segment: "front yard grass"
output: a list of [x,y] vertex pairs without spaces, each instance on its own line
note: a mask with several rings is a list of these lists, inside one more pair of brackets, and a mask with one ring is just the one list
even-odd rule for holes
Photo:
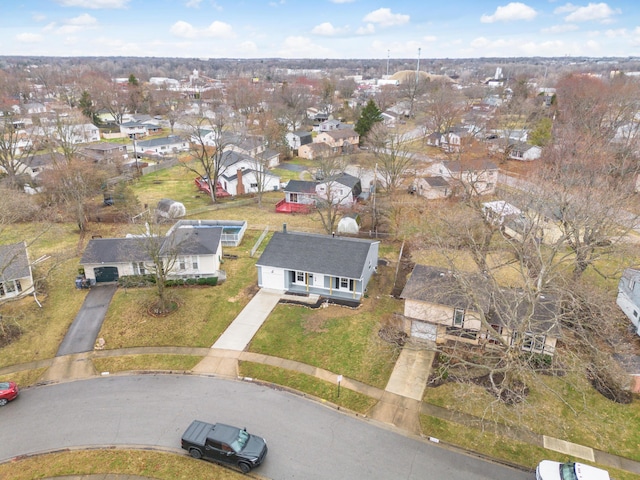
[[337,384],[327,382],[305,374],[277,367],[249,362],[240,362],[240,368],[241,376],[253,378],[283,386],[309,394],[361,414],[365,414],[375,405],[376,401],[370,397],[348,389],[342,388],[338,391]]
[[[420,420],[423,433],[428,436],[436,438],[443,442],[497,459],[532,469],[543,459],[565,462],[570,459],[566,455],[498,435],[486,430],[483,431],[437,418],[421,414]],[[617,480],[637,480],[637,475],[629,472],[605,467],[613,477]],[[581,459],[575,459],[577,462],[588,463]]]
[[23,480],[31,480],[37,478],[47,478],[76,475],[92,475],[109,474],[142,476],[160,480],[233,480],[247,477],[230,469],[208,462],[193,459],[189,457],[170,453],[139,450],[101,449],[94,450],[70,451],[30,457],[8,463],[0,464],[0,479]]
[[538,375],[535,380],[528,382],[530,391],[525,403],[513,406],[508,406],[498,402],[484,388],[474,385],[450,383],[425,390],[423,401],[449,409],[469,414],[490,421],[495,421],[528,429],[536,433],[555,437],[582,445],[591,447],[640,461],[640,429],[640,402],[636,399],[629,405],[618,404],[607,399],[594,390],[585,378],[578,378],[575,374],[564,377],[557,377]]
[[145,370],[158,371],[189,371],[202,360],[202,356],[184,355],[140,354],[142,355],[128,355],[117,357],[111,357],[93,358],[92,360],[97,372],[108,372],[113,373],[125,371]]
[[[149,313],[149,306],[157,295],[155,287],[127,289],[119,288],[114,296],[101,330],[99,336],[105,340],[105,348],[112,349],[142,346],[165,346],[210,347],[244,307],[256,291],[257,275],[255,268],[255,258],[249,257],[244,248],[237,247],[224,250],[237,253],[238,259],[225,259],[222,267],[226,272],[228,280],[214,287],[174,287],[169,289],[167,294],[178,303],[179,308],[168,315],[155,317]],[[251,235],[244,241],[251,243]]]
[[249,346],[249,351],[290,359],[329,370],[380,388],[385,387],[399,353],[399,349],[381,340],[378,334],[382,321],[401,309],[401,303],[384,292],[392,281],[393,267],[380,267],[381,272],[373,278],[369,288],[369,298],[365,298],[361,306],[355,309],[332,305],[322,308],[314,309],[304,306],[280,304],[273,311],[268,320],[256,334]]

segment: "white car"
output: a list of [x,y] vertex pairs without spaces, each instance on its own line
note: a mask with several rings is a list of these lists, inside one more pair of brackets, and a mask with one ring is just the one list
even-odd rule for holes
[[536,480],[610,480],[609,472],[592,466],[573,462],[561,463],[553,461],[545,460],[540,462],[536,469]]

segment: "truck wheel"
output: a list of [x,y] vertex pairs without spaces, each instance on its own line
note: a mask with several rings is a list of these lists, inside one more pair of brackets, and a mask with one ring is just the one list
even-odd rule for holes
[[202,453],[199,449],[195,448],[192,448],[189,450],[190,456],[196,459],[201,459],[202,457]]
[[243,474],[245,474],[249,473],[251,469],[250,465],[244,462],[240,462],[239,465],[240,468]]

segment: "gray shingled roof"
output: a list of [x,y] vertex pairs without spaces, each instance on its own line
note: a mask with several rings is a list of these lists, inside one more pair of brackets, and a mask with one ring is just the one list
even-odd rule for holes
[[433,188],[448,187],[450,186],[449,182],[441,176],[436,176],[432,177],[425,177],[424,179],[427,184],[431,187]]
[[401,298],[420,301],[449,306],[453,308],[462,308],[466,310],[478,310],[477,301],[481,301],[484,312],[488,311],[489,300],[476,293],[476,299],[468,289],[463,287],[467,279],[446,269],[416,264],[401,294]]
[[[89,241],[79,264],[88,264],[103,263],[107,264],[137,262],[143,261],[148,262],[152,261],[147,249],[145,238],[115,238],[111,239],[93,239]],[[159,238],[158,241],[162,242],[161,253],[165,255],[171,255],[172,246],[177,246],[180,255],[208,255],[215,254],[221,241],[222,227],[198,226],[188,226],[174,229],[169,236]]]
[[276,232],[265,249],[257,263],[258,266],[282,268],[289,270],[301,271],[353,279],[362,279],[368,253],[371,247],[376,241],[336,236],[299,233],[292,233]]
[[81,259],[79,264],[111,263],[122,263],[146,261],[151,261],[150,257],[145,251],[144,240],[140,238],[108,238],[106,239],[93,239],[89,241]]
[[316,193],[316,188],[317,182],[298,180],[290,180],[284,188],[284,192],[309,193]]
[[163,245],[163,250],[169,248],[173,245],[177,245],[180,255],[212,255],[216,253],[219,245],[220,246],[223,227],[199,226],[182,226],[173,231],[166,239]]
[[29,261],[26,249],[26,245],[23,241],[18,243],[0,246],[0,281],[5,282],[3,281],[13,280],[21,278],[30,277]]

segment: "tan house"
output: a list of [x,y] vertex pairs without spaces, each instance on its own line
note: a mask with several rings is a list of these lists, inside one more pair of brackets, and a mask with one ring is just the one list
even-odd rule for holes
[[453,190],[452,195],[485,195],[495,193],[498,177],[499,170],[497,165],[492,161],[484,159],[462,160],[440,162],[436,163],[429,167],[428,173],[435,176],[440,176],[447,180],[451,185]]
[[359,145],[359,135],[352,129],[338,129],[336,130],[320,132],[314,139],[314,143],[326,143],[334,154],[343,153],[351,151]]
[[553,355],[559,332],[556,310],[558,305],[553,296],[540,296],[536,299],[532,311],[528,301],[521,292],[514,290],[502,290],[498,299],[489,295],[484,287],[486,280],[480,275],[454,273],[445,269],[416,264],[400,296],[405,300],[403,330],[414,339],[439,343],[454,341],[490,347],[495,344],[509,345],[529,352]]
[[298,151],[298,155],[299,157],[312,160],[329,156],[332,151],[331,147],[325,143],[310,143],[303,145],[299,146]]

